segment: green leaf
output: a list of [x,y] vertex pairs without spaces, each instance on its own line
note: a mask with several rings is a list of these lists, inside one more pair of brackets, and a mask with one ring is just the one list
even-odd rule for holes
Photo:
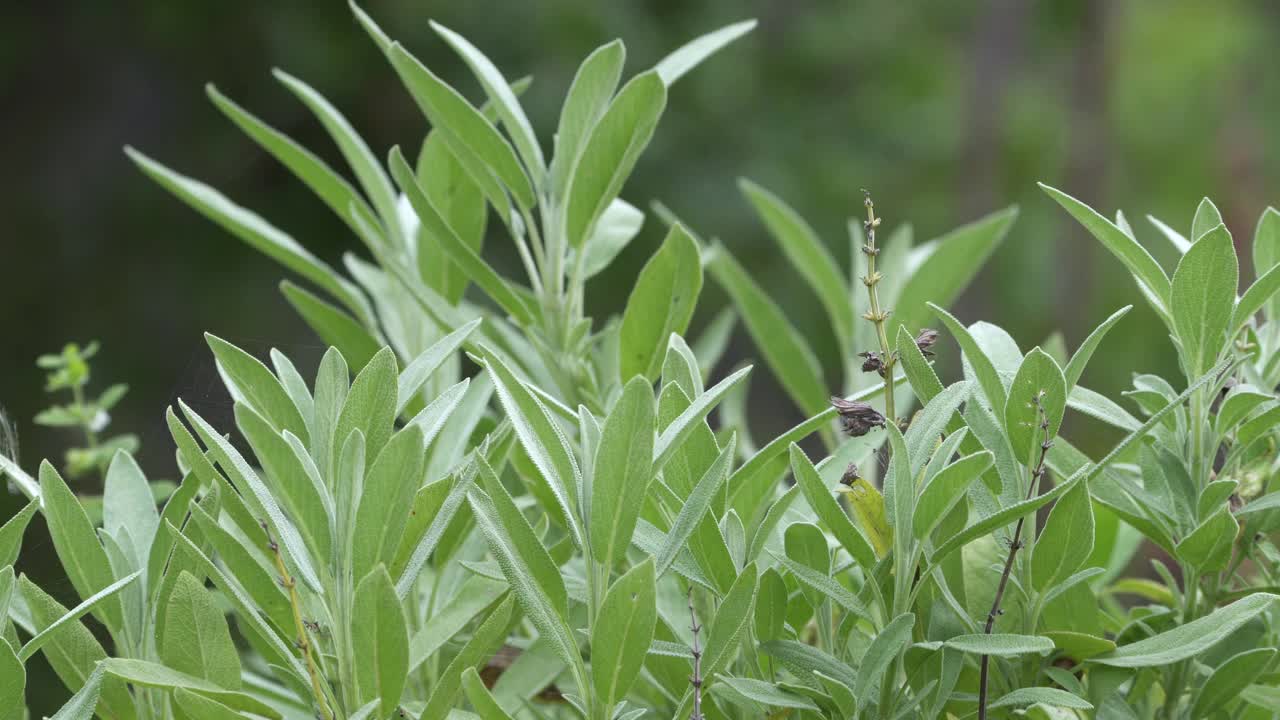
[[1196,374],[1207,370],[1222,352],[1227,341],[1226,335],[1235,303],[1238,278],[1238,267],[1232,238],[1224,226],[1219,226],[1200,238],[1182,258],[1174,274],[1170,302],[1174,325],[1191,373]]
[[804,277],[808,286],[815,292],[826,311],[842,354],[853,355],[850,334],[854,326],[855,319],[849,286],[828,249],[809,225],[789,206],[774,194],[746,179],[739,179],[739,187],[750,202],[793,267]]
[[775,302],[771,300],[724,247],[715,245],[708,253],[707,269],[733,300],[753,340],[773,373],[793,400],[806,414],[813,415],[821,412],[828,406],[828,394],[821,368],[811,347]]
[[[1264,276],[1280,263],[1280,211],[1273,207],[1268,207],[1260,216],[1255,232],[1252,245],[1252,256],[1255,277],[1260,278]],[[1272,294],[1272,298],[1267,305],[1267,314],[1270,319],[1280,318],[1280,298]]]
[[911,460],[901,432],[894,423],[889,423],[885,429],[888,436],[891,450],[891,467],[886,473],[883,483],[883,498],[887,522],[893,532],[893,545],[896,557],[903,558],[908,556],[909,540],[912,536],[911,521],[916,494],[915,475],[911,468]]
[[475,617],[491,606],[508,591],[507,583],[473,574],[460,585],[457,592],[448,602],[438,606],[427,620],[411,637],[410,648],[409,672],[413,673],[429,658],[454,638],[460,635]]
[[532,313],[513,287],[500,275],[471,247],[464,243],[457,233],[447,222],[426,194],[397,146],[390,151],[389,162],[393,176],[405,194],[423,226],[439,243],[449,257],[462,271],[506,312],[520,324],[526,324],[532,321]]
[[388,347],[384,347],[359,371],[350,388],[337,419],[334,437],[337,442],[344,442],[352,430],[359,429],[365,436],[366,458],[376,458],[388,441],[394,428],[398,370],[394,352]]
[[1140,285],[1155,296],[1149,296],[1159,313],[1164,314],[1170,293],[1170,281],[1159,265],[1145,249],[1134,239],[1104,217],[1076,199],[1052,187],[1039,183],[1040,187],[1061,205],[1115,256],[1123,263]]
[[612,584],[606,592],[591,635],[592,676],[597,700],[610,709],[626,695],[641,672],[647,650],[652,640],[657,616],[654,565],[651,558],[646,558],[642,563],[634,567]]
[[[102,691],[104,672],[100,667],[96,667],[82,686],[49,720],[91,720],[99,703]],[[108,708],[103,707],[103,716],[109,716]]]
[[281,714],[272,707],[250,695],[225,689],[201,678],[191,676],[159,664],[142,660],[121,658],[109,658],[101,662],[104,672],[138,687],[150,687],[170,689],[184,689],[217,701],[229,707],[276,720],[281,719]]
[[26,674],[24,666],[8,642],[4,638],[0,638],[0,720],[22,720],[25,714],[25,702]]
[[352,611],[353,625],[361,630],[353,634],[354,644],[352,650],[355,663],[355,680],[358,690],[358,702],[362,704],[375,699],[380,699],[384,714],[392,712],[398,705],[405,685],[409,659],[408,633],[403,610],[389,575],[384,566],[377,566],[359,582]]
[[173,701],[177,709],[181,709],[183,717],[188,717],[192,720],[243,720],[244,716],[235,710],[223,704],[184,689],[179,688],[173,692]]
[[1092,710],[1094,706],[1086,700],[1064,690],[1054,688],[1036,687],[1015,689],[988,705],[988,709],[995,709],[1005,707],[1017,707],[1039,703],[1059,707],[1086,710]]
[[1219,210],[1209,198],[1205,197],[1201,200],[1193,217],[1192,230],[1190,237],[1193,244],[1198,241],[1207,233],[1224,222]]
[[352,566],[362,572],[379,564],[388,565],[393,561],[417,490],[422,484],[424,460],[426,444],[421,430],[415,425],[410,424],[391,438],[365,475],[356,515]]
[[[43,461],[39,470],[40,492],[45,516],[56,553],[68,577],[80,598],[88,599],[114,583],[109,560],[84,509],[54,467],[47,461]],[[94,607],[93,614],[115,634],[123,629],[123,615],[119,598],[109,597]]]
[[241,663],[223,612],[205,589],[202,581],[183,570],[176,580],[165,611],[166,617],[158,648],[160,657],[167,666],[180,672],[207,680],[224,689],[239,689],[241,682]]
[[1031,654],[1046,655],[1054,649],[1054,644],[1048,637],[1025,635],[992,633],[990,634],[969,634],[956,636],[939,643],[927,643],[922,645],[937,645],[971,654],[1004,657]]
[[1017,206],[1011,206],[958,228],[938,238],[910,250],[906,266],[913,268],[897,296],[890,319],[890,333],[894,326],[907,328],[909,332],[916,332],[927,322],[931,314],[929,301],[943,308],[950,306],[970,283],[998,245],[1004,240],[1018,215]]
[[1092,502],[1087,485],[1082,483],[1063,495],[1055,504],[1049,515],[1041,534],[1035,540],[1031,566],[1033,588],[1041,592],[1070,576],[1089,558],[1094,546],[1095,523]]
[[372,314],[367,301],[356,286],[343,278],[331,267],[311,254],[291,237],[273,226],[260,216],[234,203],[210,186],[172,171],[133,149],[126,146],[125,152],[140,169],[158,183],[199,212],[251,246],[330,293],[348,309],[366,322],[371,322]]
[[312,152],[297,143],[285,134],[267,124],[222,94],[211,82],[206,85],[206,93],[215,106],[236,124],[255,142],[279,161],[314,192],[340,219],[351,225],[353,230],[359,232],[350,218],[349,208],[354,206],[359,214],[370,224],[376,224],[375,216],[362,196],[341,176]]
[[624,85],[592,129],[568,176],[565,203],[565,232],[570,246],[580,248],[585,244],[598,218],[617,196],[651,137],[666,104],[666,87],[656,72],[651,71],[637,76]]
[[316,333],[326,345],[337,348],[348,362],[353,372],[359,372],[380,349],[381,343],[362,325],[349,315],[299,286],[285,280],[280,283],[280,291],[293,308]]
[[434,21],[430,21],[430,27],[456,51],[476,76],[523,159],[525,167],[533,179],[535,186],[540,184],[545,167],[542,151],[531,125],[509,83],[489,59],[462,36]]
[[426,382],[462,345],[482,322],[482,318],[476,318],[432,344],[423,351],[400,372],[397,385],[397,415],[402,414],[405,408]]
[[590,499],[590,524],[591,556],[594,561],[612,568],[624,559],[653,476],[651,469],[654,434],[654,402],[651,386],[645,378],[638,376],[626,383],[620,398],[606,418],[595,459]]
[[735,452],[736,438],[731,437],[714,461],[706,470],[682,505],[675,519],[673,520],[655,560],[656,576],[662,577],[686,547],[690,536],[706,514],[728,474]]
[[1068,395],[1075,387],[1080,377],[1096,349],[1108,332],[1132,309],[1132,305],[1127,305],[1114,313],[1102,323],[1088,336],[1068,362],[1064,372],[1066,383],[1066,388]]
[[801,489],[809,505],[827,530],[832,533],[846,551],[865,569],[871,569],[876,563],[876,553],[869,542],[858,530],[828,488],[824,484],[818,472],[798,445],[790,444],[790,464],[796,483]]
[[1182,539],[1175,547],[1175,554],[1181,560],[1205,574],[1225,569],[1231,558],[1232,548],[1240,529],[1228,506],[1224,505]]
[[537,534],[517,506],[513,498],[492,469],[483,459],[477,459],[479,476],[496,515],[495,520],[499,522],[524,572],[529,573],[560,618],[568,616],[568,598],[563,579],[558,566],[543,545]]
[[754,29],[757,24],[757,20],[751,19],[732,24],[701,36],[687,43],[662,59],[654,69],[668,87],[685,74],[725,46]]
[[[838,606],[851,613],[870,622],[872,618],[871,614],[862,602],[849,590],[829,575],[788,557],[774,555],[778,562],[788,570],[795,580],[818,596],[828,598]],[[804,527],[813,527],[798,523],[787,528]]]
[[307,443],[309,437],[307,426],[301,414],[277,377],[261,362],[241,349],[207,332],[205,339],[230,381],[233,396],[237,393],[278,433],[286,429]]
[[314,592],[321,592],[321,584],[309,554],[296,529],[280,509],[274,497],[240,453],[230,442],[180,399],[178,404],[237,489],[248,492],[262,508],[267,517],[259,520],[265,520],[281,542],[282,553],[291,560],[304,581]]
[[993,460],[992,452],[983,450],[958,459],[945,467],[935,475],[922,490],[913,510],[912,521],[912,532],[917,540],[924,540],[932,533],[966,492],[970,485],[992,466]]
[[561,110],[556,136],[556,150],[552,165],[553,190],[558,200],[566,196],[569,173],[577,164],[580,153],[592,129],[606,110],[617,86],[625,58],[625,48],[619,39],[594,50],[578,68]]
[[[99,662],[106,658],[106,653],[90,631],[80,622],[64,623],[57,632],[53,633],[42,647],[43,654],[67,690],[78,690],[91,684]],[[19,588],[31,616],[33,627],[37,633],[50,626],[68,614],[68,610],[34,584],[25,575],[19,578]],[[133,700],[126,686],[114,678],[109,678],[103,684],[98,711],[101,717],[110,720],[131,720],[137,716]]]
[[896,339],[896,347],[900,363],[911,385],[912,390],[923,406],[943,391],[943,385],[917,345],[914,338],[904,325],[899,327]]
[[534,190],[510,145],[486,118],[462,96],[424,66],[398,43],[392,43],[388,56],[404,84],[436,131],[441,133],[451,147],[458,147],[478,159],[504,184],[523,208],[532,208],[535,203]]
[[1178,626],[1149,638],[1122,646],[1109,655],[1093,658],[1092,662],[1115,667],[1141,668],[1163,666],[1193,657],[1207,650],[1262,612],[1266,611],[1280,596],[1266,593],[1253,593],[1227,606],[1216,609],[1209,615]]
[[475,463],[472,462],[457,476],[435,515],[416,543],[397,582],[397,593],[402,599],[408,597],[415,586],[418,576],[441,540],[466,496],[476,474]]
[[715,685],[716,689],[731,688],[733,693],[749,700],[767,707],[788,708],[818,712],[819,708],[814,702],[798,694],[784,690],[771,683],[754,679],[720,675],[716,680],[721,684]]
[[[641,230],[645,217],[643,212],[620,198],[615,198],[601,215],[592,233],[581,252],[584,253],[582,271],[584,279],[592,278],[609,266],[619,254]],[[571,255],[570,266],[576,261],[576,251]]]
[[[1027,354],[1014,377],[1004,409],[1004,425],[1015,457],[1026,467],[1034,467],[1041,452],[1041,445],[1055,437],[1061,424],[1067,400],[1064,375],[1061,370],[1049,355],[1037,347]],[[1046,419],[1048,423],[1047,429],[1041,426]]]
[[354,172],[360,184],[370,199],[388,233],[396,242],[400,241],[396,196],[390,182],[378,161],[364,141],[341,113],[319,93],[304,82],[277,68],[272,75],[308,107],[325,128]]
[[1003,508],[969,525],[965,529],[949,538],[936,548],[930,559],[931,564],[936,565],[951,552],[958,549],[968,543],[1043,507],[1072,489],[1078,483],[1087,481],[1086,477],[1077,476],[1060,484],[1048,492]]
[[62,616],[33,635],[21,649],[18,656],[24,663],[43,647],[53,634],[65,625],[72,623],[78,623],[79,619],[88,613],[98,604],[114,595],[140,577],[143,571],[138,570],[124,577],[85,600]]
[[475,668],[469,667],[462,674],[462,685],[467,697],[475,711],[482,720],[511,720],[511,716],[502,708],[482,680]]
[[970,333],[955,317],[942,308],[932,303],[926,305],[942,320],[948,331],[959,344],[992,408],[998,410],[1007,406],[1006,389],[991,360],[984,352]]
[[[1274,266],[1260,277],[1246,290],[1233,311],[1228,334],[1229,339],[1235,336],[1253,317],[1261,309],[1280,293],[1280,267]],[[1274,309],[1269,314],[1272,318],[1280,316]]]
[[40,507],[40,501],[32,500],[16,513],[0,527],[0,567],[11,566],[15,564],[19,554],[24,533],[31,519]]
[[582,481],[581,473],[563,432],[544,406],[496,354],[487,350],[484,363],[490,373],[506,416],[511,421],[521,445],[554,495],[564,522],[576,546],[581,547],[583,534],[573,500]]
[[1191,714],[1192,718],[1201,718],[1210,716],[1214,710],[1228,704],[1245,688],[1256,680],[1266,669],[1278,651],[1274,648],[1262,647],[1238,653],[1227,659],[1211,673],[1197,693]]
[[859,664],[856,679],[852,689],[860,707],[866,707],[872,699],[879,696],[879,689],[887,671],[901,652],[911,640],[911,633],[915,623],[915,616],[911,613],[903,613],[892,620],[877,634],[864,654]]
[[584,692],[587,685],[586,671],[574,637],[561,610],[562,602],[548,595],[541,581],[534,573],[506,530],[492,499],[480,489],[476,488],[469,493],[468,498],[474,510],[477,525],[485,539],[491,552],[501,567],[521,608],[538,630],[541,637],[551,643],[557,654],[571,669],[580,691]]
[[460,651],[453,658],[433,686],[428,700],[420,718],[444,717],[449,714],[448,708],[453,705],[460,689],[464,672],[475,668],[490,659],[500,649],[512,625],[513,600],[509,595],[480,625]]
[[627,301],[619,333],[619,378],[629,378],[640,374],[651,380],[657,379],[668,337],[673,334],[683,335],[692,317],[702,285],[702,274],[697,245],[682,225],[674,224],[662,244],[641,270]]
[[678,450],[714,407],[740,382],[751,372],[753,366],[747,366],[738,370],[707,390],[697,398],[661,431],[654,446],[653,473],[660,471],[673,454]]
[[761,649],[771,657],[777,660],[794,673],[802,677],[810,673],[819,672],[851,688],[857,679],[849,665],[815,647],[791,640],[772,640],[761,644]]

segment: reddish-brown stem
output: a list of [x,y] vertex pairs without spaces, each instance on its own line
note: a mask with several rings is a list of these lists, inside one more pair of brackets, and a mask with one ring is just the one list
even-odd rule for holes
[[[1002,613],[1001,604],[1018,551],[1023,545],[1021,537],[1025,521],[1025,515],[1016,522],[1014,533],[1009,545],[1009,550],[984,628],[984,634],[991,635],[996,618]],[[1042,404],[1043,391],[1032,399],[1038,410],[1043,437],[1038,462],[1033,471],[1025,499],[1030,500],[1046,471],[1046,455],[1052,444],[1049,434],[1049,421]],[[978,720],[986,720],[987,716],[988,685],[990,656],[983,654],[980,661],[980,676],[978,706]]]
[[701,675],[701,659],[702,653],[699,643],[699,634],[701,627],[697,620],[692,600],[692,588],[689,589],[688,603],[691,619],[691,630],[693,635],[691,651],[693,668],[690,682],[693,688],[693,708],[689,720],[703,720],[701,709],[701,694],[703,682]]

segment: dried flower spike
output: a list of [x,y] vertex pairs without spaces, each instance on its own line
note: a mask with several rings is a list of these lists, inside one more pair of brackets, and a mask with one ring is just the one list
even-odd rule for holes
[[863,372],[877,372],[883,375],[884,364],[879,353],[874,351],[858,352],[858,356],[865,359],[861,367]]
[[884,428],[886,424],[886,420],[884,416],[867,403],[847,400],[834,396],[830,399],[832,405],[840,415],[844,432],[851,437],[859,437],[865,435],[874,427]]
[[936,330],[930,329],[924,329],[916,336],[915,343],[925,357],[934,355],[930,349],[938,340],[939,334]]
[[861,479],[861,474],[856,464],[850,463],[841,478],[840,483],[845,486],[852,486],[857,480]]

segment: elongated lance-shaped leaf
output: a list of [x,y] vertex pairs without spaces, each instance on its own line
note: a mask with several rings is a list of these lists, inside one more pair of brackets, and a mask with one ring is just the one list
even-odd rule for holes
[[460,348],[482,321],[482,318],[476,318],[437,341],[423,351],[402,370],[398,378],[397,405],[397,415],[401,414],[412,398],[437,369],[455,352]]
[[591,556],[597,562],[612,567],[624,558],[654,474],[651,470],[655,412],[652,388],[645,378],[636,376],[625,385],[622,395],[605,421],[596,453],[590,491],[590,520]]
[[1147,298],[1153,300],[1158,312],[1165,315],[1170,291],[1170,281],[1159,265],[1145,249],[1134,239],[1104,217],[1083,203],[1061,191],[1039,182],[1040,187],[1063,207],[1128,268],[1136,282],[1151,291],[1152,295]]
[[24,663],[37,652],[38,652],[51,635],[66,624],[78,621],[104,599],[111,597],[140,577],[143,571],[139,570],[124,577],[96,593],[82,602],[63,616],[34,635],[21,649],[18,655],[19,659]]
[[922,541],[934,531],[964,494],[972,482],[978,479],[993,463],[992,452],[984,450],[958,459],[938,472],[921,491],[913,509],[912,522],[913,536]]
[[1238,279],[1238,265],[1232,237],[1225,227],[1220,224],[1199,238],[1182,258],[1173,276],[1170,297],[1170,309],[1185,365],[1191,374],[1204,371],[1221,355],[1230,339],[1227,335],[1235,302]]
[[532,208],[535,203],[534,189],[511,146],[488,120],[460,94],[428,69],[398,43],[393,43],[387,53],[393,66],[404,84],[436,131],[441,132],[451,145],[462,149],[485,165],[489,171],[498,177],[523,208]]
[[863,568],[870,569],[876,564],[876,555],[871,545],[849,518],[808,458],[797,444],[791,443],[790,448],[790,462],[792,473],[806,500],[827,530],[832,533],[840,544]]
[[557,201],[562,201],[565,195],[569,172],[576,166],[580,152],[593,128],[608,107],[617,87],[626,54],[623,43],[618,39],[594,50],[578,68],[561,110],[556,136],[556,153],[552,163],[552,194]]
[[378,220],[365,200],[351,184],[312,152],[294,141],[289,136],[270,126],[222,94],[211,82],[206,85],[206,93],[215,106],[236,124],[255,142],[279,161],[314,192],[343,222],[352,223],[348,218],[348,207],[355,206],[360,214],[370,223],[376,225]]
[[318,92],[302,81],[277,68],[272,75],[309,108],[325,128],[354,172],[360,184],[376,209],[382,224],[396,244],[404,242],[398,220],[395,192],[381,165],[368,146],[342,114]]
[[[42,462],[39,472],[43,511],[57,556],[78,595],[87,600],[112,584],[115,580],[108,558],[83,507],[54,467],[47,460]],[[115,596],[109,596],[92,606],[93,613],[114,633],[122,631],[124,621],[120,602]]]
[[1253,316],[1274,298],[1280,295],[1280,264],[1273,267],[1255,281],[1245,292],[1235,307],[1229,329],[1229,337],[1234,337],[1250,320]]
[[895,342],[899,361],[915,395],[923,406],[943,391],[944,387],[906,327],[900,325]]
[[737,371],[710,388],[696,399],[661,432],[654,446],[653,472],[658,472],[666,463],[687,437],[725,395],[753,369],[751,365]]
[[576,546],[581,548],[583,533],[579,516],[574,502],[582,477],[574,455],[562,431],[545,407],[515,375],[507,365],[490,350],[485,349],[484,365],[490,372],[500,400],[521,444],[555,497],[559,510]]
[[517,506],[514,499],[493,470],[482,458],[478,458],[479,481],[495,513],[494,519],[500,524],[505,536],[510,540],[510,547],[523,570],[536,582],[541,592],[551,603],[552,607],[560,617],[567,617],[569,604],[564,580],[556,563],[543,545],[540,537]]
[[852,689],[859,707],[866,707],[871,699],[879,694],[878,690],[889,668],[910,639],[915,622],[915,615],[911,613],[905,613],[896,617],[883,628],[874,638],[860,662],[855,682]]
[[664,57],[654,68],[667,86],[671,85],[688,72],[712,55],[735,40],[754,29],[758,23],[754,18],[731,24],[696,38]]
[[41,500],[39,484],[14,461],[0,452],[0,478],[8,477],[29,500]]
[[1005,387],[994,365],[966,327],[946,310],[932,303],[927,304],[943,322],[950,333],[960,345],[974,372],[986,398],[995,412],[1001,413],[1007,402],[1007,397]]
[[83,685],[49,720],[91,720],[94,716],[102,691],[102,685],[105,672],[100,665],[95,668]]
[[647,558],[613,583],[607,590],[596,622],[591,632],[592,680],[599,700],[606,708],[610,708],[625,696],[641,672],[646,653],[652,640],[657,617],[656,602],[655,573],[652,558]]
[[509,594],[476,629],[464,646],[452,659],[433,685],[421,718],[445,717],[451,714],[449,710],[461,689],[465,671],[472,671],[490,658],[500,649],[512,625],[513,599]]
[[478,473],[475,456],[458,472],[453,485],[427,529],[414,549],[396,585],[397,594],[403,601],[411,593],[419,575],[449,526],[457,510],[465,499]]
[[434,21],[430,21],[430,27],[455,50],[476,76],[514,143],[535,186],[540,186],[546,169],[541,148],[531,125],[510,85],[490,59],[459,34]]
[[854,325],[855,319],[849,286],[829,250],[800,215],[773,193],[746,179],[739,179],[739,187],[749,200],[792,265],[806,279],[807,283],[818,296],[830,320],[841,354],[850,356],[854,353],[849,335]]
[[1144,667],[1165,666],[1200,654],[1259,614],[1269,609],[1280,596],[1260,592],[1248,596],[1216,610],[1208,615],[1140,641],[1123,646],[1104,656],[1092,658],[1091,662],[1117,667]]
[[684,333],[693,314],[703,281],[698,248],[693,238],[681,224],[673,224],[661,245],[640,271],[626,304],[619,331],[619,378],[626,380],[638,374],[653,380],[659,376],[668,337]]
[[793,400],[805,413],[818,414],[827,404],[829,396],[819,363],[812,348],[779,307],[758,285],[724,246],[714,245],[705,253],[707,270],[732,298],[755,344],[762,354],[767,365]]
[[181,400],[179,404],[186,416],[237,487],[246,490],[254,496],[267,515],[266,521],[282,542],[282,551],[289,557],[306,584],[317,594],[323,594],[323,588],[305,545],[292,522],[285,517],[274,497],[240,453],[218,432]]
[[408,199],[423,225],[464,273],[519,323],[526,324],[532,320],[532,313],[508,281],[500,275],[472,248],[462,241],[455,231],[447,222],[418,183],[417,179],[397,146],[390,151],[389,162],[393,175]]
[[529,567],[512,543],[512,538],[505,530],[492,500],[480,488],[472,488],[468,497],[474,511],[477,526],[487,541],[490,551],[498,562],[524,612],[539,631],[540,635],[551,643],[562,660],[569,665],[580,691],[585,695],[588,691],[588,679],[579,649],[565,618],[558,609],[557,602],[547,595]]
[[208,185],[175,172],[128,146],[125,152],[139,168],[159,184],[193,208],[256,249],[329,292],[366,324],[373,325],[372,310],[360,291],[355,285],[343,278],[331,267],[311,254],[291,237],[273,226],[260,216],[236,204]]
[[716,459],[699,480],[673,521],[655,561],[656,576],[660,578],[670,567],[680,553],[685,547],[690,535],[706,513],[727,475],[734,456],[736,440],[732,435]]
[[1075,386],[1096,349],[1108,332],[1132,309],[1132,305],[1127,305],[1111,315],[1088,336],[1071,358],[1064,371],[1068,395]]
[[785,556],[771,553],[778,562],[787,569],[799,583],[828,598],[841,608],[869,622],[874,622],[872,615],[865,606],[852,592],[830,576]]

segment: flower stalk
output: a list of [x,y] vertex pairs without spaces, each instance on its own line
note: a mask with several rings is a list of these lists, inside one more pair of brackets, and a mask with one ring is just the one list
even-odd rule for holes
[[688,598],[688,606],[691,618],[692,644],[691,648],[692,662],[692,673],[690,677],[690,682],[693,688],[693,707],[689,720],[703,720],[701,709],[703,679],[701,675],[701,660],[702,652],[699,642],[699,633],[702,627],[698,622],[692,599],[692,588],[690,588]]
[[325,698],[318,669],[315,663],[308,631],[308,622],[303,619],[300,602],[296,587],[296,582],[288,571],[277,543],[272,537],[266,521],[259,523],[267,537],[268,546],[273,556],[276,568],[280,576],[280,583],[287,590],[297,635],[296,645],[302,654],[310,680],[320,720],[335,720]]
[[[1009,550],[984,628],[984,634],[991,635],[997,617],[1002,614],[1001,604],[1018,551],[1025,544],[1021,538],[1026,516],[1018,518],[1012,538],[1009,544]],[[1040,391],[1033,398],[1040,420],[1039,426],[1043,434],[1038,463],[1032,470],[1027,492],[1024,500],[1030,500],[1046,471],[1047,454],[1053,443],[1049,434],[1050,423],[1043,404],[1044,391]],[[978,720],[987,720],[988,685],[990,656],[981,655],[978,706]]]
[[867,356],[868,363],[882,376],[884,384],[884,399],[885,415],[889,422],[896,422],[893,387],[893,370],[896,360],[889,342],[886,324],[890,313],[882,308],[878,292],[878,286],[882,277],[877,268],[877,257],[880,249],[876,246],[876,230],[881,220],[875,216],[873,203],[870,193],[864,190],[867,218],[864,224],[866,243],[861,250],[867,258],[867,273],[862,280],[867,289],[870,307],[863,317],[874,324],[880,348],[877,358],[874,362]]

